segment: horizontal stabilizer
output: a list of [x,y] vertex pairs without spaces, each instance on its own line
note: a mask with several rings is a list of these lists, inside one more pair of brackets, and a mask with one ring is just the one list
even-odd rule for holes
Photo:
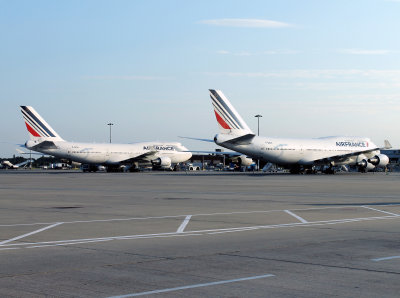
[[39,149],[56,149],[58,148],[53,141],[44,141],[32,147],[32,150]]
[[254,134],[248,134],[228,140],[223,143],[228,143],[238,145],[246,145],[250,144],[255,136]]

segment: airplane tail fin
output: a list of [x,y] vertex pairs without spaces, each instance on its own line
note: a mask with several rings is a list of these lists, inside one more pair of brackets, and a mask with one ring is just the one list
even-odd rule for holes
[[392,146],[388,140],[384,140],[384,149],[391,149],[392,147]]
[[220,90],[216,90],[210,89],[210,95],[214,109],[215,114],[219,127],[221,133],[228,134],[233,134],[239,136],[250,134],[254,134],[244,121],[236,110],[229,101]]
[[42,140],[61,141],[63,140],[51,127],[35,110],[32,106],[20,106],[23,117],[25,121],[26,127],[29,133],[31,140]]

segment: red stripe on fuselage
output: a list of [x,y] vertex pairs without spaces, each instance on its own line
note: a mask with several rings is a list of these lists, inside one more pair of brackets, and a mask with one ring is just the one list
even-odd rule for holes
[[216,110],[214,110],[216,117],[217,120],[220,125],[225,129],[231,129],[227,123],[220,117]]
[[40,135],[26,122],[25,121],[26,125],[27,129],[28,129],[29,133],[35,137],[40,137]]

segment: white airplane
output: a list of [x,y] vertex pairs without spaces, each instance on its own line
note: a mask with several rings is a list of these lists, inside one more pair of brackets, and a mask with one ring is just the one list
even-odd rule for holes
[[88,165],[85,171],[96,171],[101,165],[106,166],[108,171],[118,171],[122,169],[136,169],[140,163],[151,163],[154,167],[164,168],[170,168],[172,164],[177,164],[188,160],[192,155],[184,146],[179,143],[173,142],[148,142],[129,144],[97,143],[82,143],[70,142],[63,140],[35,110],[32,106],[21,106],[21,110],[30,138],[24,145],[27,149]]
[[1,166],[2,164],[2,167],[9,169],[19,169],[20,167],[28,165],[31,161],[32,160],[27,160],[23,162],[16,164],[14,164],[7,160],[3,160],[5,161],[2,161]]
[[[256,159],[262,160],[286,167],[290,169],[291,173],[310,172],[315,172],[316,167],[326,167],[325,173],[334,173],[333,166],[352,165],[357,166],[362,173],[377,167],[385,167],[389,162],[388,156],[380,153],[380,148],[375,145],[369,138],[344,136],[326,137],[307,139],[283,138],[264,137],[256,136],[247,125],[229,101],[220,90],[214,90],[210,89],[210,96],[220,131],[214,138],[214,142],[218,145],[241,153]],[[391,148],[390,143],[385,139],[385,148]]]

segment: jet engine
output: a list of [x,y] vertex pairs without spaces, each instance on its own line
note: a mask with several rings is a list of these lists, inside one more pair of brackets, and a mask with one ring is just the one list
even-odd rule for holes
[[368,162],[375,166],[380,167],[384,167],[389,163],[389,159],[387,155],[383,154],[379,154],[369,159],[368,158]]
[[152,161],[153,166],[161,167],[164,168],[168,168],[170,167],[172,163],[170,158],[168,157],[160,157]]
[[251,166],[249,165],[253,164],[253,159],[248,157],[244,155],[242,155],[238,157],[238,162],[239,166]]
[[375,165],[369,162],[369,159],[363,154],[362,154],[357,157],[357,164],[359,167],[359,171],[362,172],[368,172],[369,170],[373,170],[375,167]]
[[360,168],[361,172],[367,172],[374,169],[375,167],[376,166],[370,163],[366,160],[363,160],[362,164],[360,164]]

